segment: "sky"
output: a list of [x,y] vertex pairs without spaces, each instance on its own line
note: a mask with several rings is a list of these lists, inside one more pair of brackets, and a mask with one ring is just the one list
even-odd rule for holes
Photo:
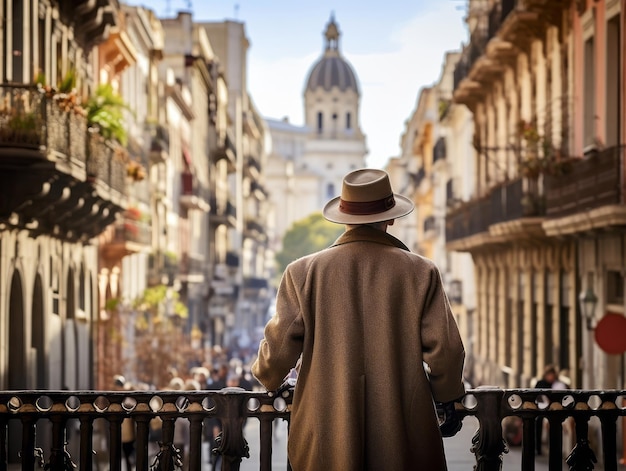
[[367,166],[383,169],[390,157],[398,156],[405,122],[414,110],[420,89],[435,84],[439,79],[445,52],[459,50],[468,37],[464,18],[466,1],[460,0],[319,0],[312,1],[290,0],[194,0],[129,0],[129,4],[149,7],[160,17],[174,17],[179,10],[192,11],[195,21],[219,21],[227,19],[243,22],[250,45],[248,53],[248,90],[260,113],[266,118],[281,119],[287,116],[291,123],[299,125],[304,123],[303,92],[310,68],[321,57],[325,45],[323,33],[332,13],[341,31],[340,49],[344,58],[351,64],[357,75],[361,91],[360,121],[362,130],[367,137]]

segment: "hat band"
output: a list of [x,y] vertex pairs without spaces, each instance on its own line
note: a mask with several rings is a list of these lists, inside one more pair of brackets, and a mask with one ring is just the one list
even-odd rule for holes
[[373,201],[363,202],[351,202],[340,199],[339,210],[344,213],[354,215],[370,215],[384,212],[394,207],[396,203],[393,194],[385,198]]

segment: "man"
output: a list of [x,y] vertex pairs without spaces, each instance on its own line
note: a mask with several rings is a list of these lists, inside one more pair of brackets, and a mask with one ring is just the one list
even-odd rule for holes
[[387,174],[381,170],[361,169],[344,176],[341,196],[328,202],[323,213],[328,221],[346,225],[346,231],[331,247],[293,262],[285,270],[277,296],[277,311],[267,325],[252,372],[268,390],[277,390],[299,358],[301,362],[292,405],[288,453],[294,471],[333,470],[420,470],[437,471],[446,469],[442,439],[433,402],[447,403],[449,434],[457,433],[460,423],[449,405],[464,394],[462,379],[464,349],[437,269],[431,261],[410,252],[404,244],[385,232],[395,219],[409,214],[414,208],[409,199],[393,193]]
[[[552,365],[547,365],[544,370],[542,377],[535,383],[535,388],[540,389],[552,389],[554,384],[558,379],[558,374],[556,368]],[[542,454],[544,419],[542,416],[535,419],[535,448],[537,456]]]

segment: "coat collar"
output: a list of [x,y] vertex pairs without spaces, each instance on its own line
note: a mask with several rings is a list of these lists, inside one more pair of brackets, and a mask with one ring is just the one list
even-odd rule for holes
[[410,252],[409,248],[397,238],[385,232],[366,225],[363,225],[344,232],[335,242],[332,246],[337,246],[357,241],[368,241],[396,247]]

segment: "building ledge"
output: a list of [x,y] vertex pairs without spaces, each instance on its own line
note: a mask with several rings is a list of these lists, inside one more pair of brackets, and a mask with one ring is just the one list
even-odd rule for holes
[[626,226],[626,205],[610,205],[578,213],[561,218],[544,221],[542,225],[543,229],[547,236],[554,237],[562,236],[619,226]]

